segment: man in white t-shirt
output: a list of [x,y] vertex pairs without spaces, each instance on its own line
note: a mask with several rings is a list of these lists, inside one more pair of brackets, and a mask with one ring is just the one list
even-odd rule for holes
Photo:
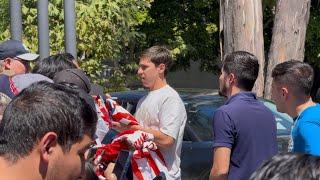
[[154,135],[154,141],[157,145],[163,155],[169,172],[166,176],[167,179],[181,179],[180,160],[181,149],[185,124],[187,117],[184,105],[180,97],[176,91],[167,84],[165,76],[172,62],[172,57],[170,51],[166,48],[162,46],[154,46],[149,48],[143,52],[140,58],[138,74],[142,82],[143,86],[149,89],[149,93],[140,100],[138,104],[135,116],[141,125],[136,126],[131,126],[131,129],[139,130],[150,133]]

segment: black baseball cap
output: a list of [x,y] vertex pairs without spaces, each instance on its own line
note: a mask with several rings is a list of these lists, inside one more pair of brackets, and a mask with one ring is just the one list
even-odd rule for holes
[[78,87],[83,90],[87,93],[89,93],[91,89],[91,85],[90,80],[88,77],[82,70],[78,69],[66,69],[56,73],[56,74],[53,79],[54,82],[57,83],[67,83],[76,85]]
[[40,56],[37,54],[30,53],[28,49],[23,45],[21,41],[11,39],[6,41],[5,41],[0,44],[0,60],[3,60],[7,58],[12,58],[16,57],[23,60],[27,61],[31,61],[35,60]]

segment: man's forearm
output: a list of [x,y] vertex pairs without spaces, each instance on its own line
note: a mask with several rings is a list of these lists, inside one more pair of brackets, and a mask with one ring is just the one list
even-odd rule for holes
[[174,139],[171,137],[165,134],[158,130],[156,130],[149,128],[145,128],[139,125],[134,125],[130,128],[136,130],[140,130],[154,135],[154,141],[157,145],[158,146],[163,148],[167,148],[171,147],[174,143]]
[[231,149],[227,147],[216,147],[214,148],[213,159],[213,165],[210,174],[210,180],[226,180],[228,176],[229,171],[230,159]]

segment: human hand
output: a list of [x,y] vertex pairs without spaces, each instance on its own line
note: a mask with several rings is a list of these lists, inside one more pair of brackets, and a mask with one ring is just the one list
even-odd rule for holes
[[156,143],[151,141],[146,141],[148,142],[144,142],[143,145],[143,149],[144,149],[147,148],[145,149],[156,150],[157,148]]
[[[138,130],[133,133],[134,134],[129,134],[125,140],[129,143],[128,144],[136,149],[140,149],[144,148],[144,143],[149,141],[153,141],[154,139],[154,138],[153,134],[152,134]],[[146,147],[148,146],[152,146],[150,144],[146,143]]]
[[117,180],[117,178],[115,174],[113,172],[113,168],[114,170],[115,163],[109,163],[105,171],[104,172],[104,176],[109,180]]
[[130,125],[124,124],[120,122],[112,121],[111,124],[112,125],[111,128],[119,132],[121,132],[127,130],[140,130],[141,128],[141,126],[139,125]]
[[112,127],[111,128],[119,132],[126,131],[124,130],[129,130],[131,126],[130,125],[126,125],[119,122],[112,121],[111,123]]
[[112,98],[110,94],[108,93],[104,94],[106,95],[106,97],[111,99]]
[[[115,174],[113,172],[113,168],[114,170],[115,163],[109,163],[105,169],[105,165],[104,168],[100,168],[100,164],[96,166],[95,165],[96,173],[96,174],[99,180],[117,180],[117,178]],[[96,170],[99,169],[98,171]]]

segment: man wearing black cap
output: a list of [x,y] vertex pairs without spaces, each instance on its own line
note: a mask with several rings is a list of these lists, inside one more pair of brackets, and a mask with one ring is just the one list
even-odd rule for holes
[[0,45],[0,74],[5,74],[9,76],[12,76],[18,74],[23,74],[29,72],[30,69],[29,62],[35,60],[40,56],[36,54],[29,53],[28,49],[22,44],[22,42],[15,40],[8,40],[3,42]]

